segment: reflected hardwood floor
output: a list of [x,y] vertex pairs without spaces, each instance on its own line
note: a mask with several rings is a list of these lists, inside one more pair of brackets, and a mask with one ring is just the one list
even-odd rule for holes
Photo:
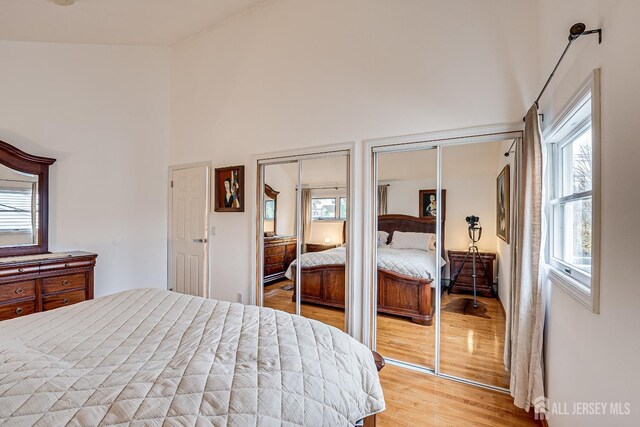
[[[505,388],[509,388],[509,373],[504,369],[503,360],[505,317],[501,304],[497,299],[478,297],[480,310],[473,310],[470,303],[471,295],[442,293],[441,371],[448,374]],[[379,314],[377,332],[377,351],[385,357],[428,367],[434,367],[434,357],[435,327],[416,324],[407,319],[389,315]],[[283,281],[264,287],[264,305],[269,307],[295,314],[295,305],[291,300],[292,292],[281,288],[292,283],[289,281]],[[340,310],[308,304],[303,304],[300,311],[303,316],[323,322],[344,330],[344,312]]]
[[534,426],[539,425],[532,414],[514,406],[510,395],[468,385],[390,365],[388,365],[379,373],[385,397],[386,410],[377,416],[377,426],[382,427],[419,426],[423,427],[438,426]]

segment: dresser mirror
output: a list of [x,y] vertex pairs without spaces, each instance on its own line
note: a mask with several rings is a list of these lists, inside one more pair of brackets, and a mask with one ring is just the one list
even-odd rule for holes
[[274,190],[273,188],[266,184],[265,183],[264,190],[264,230],[265,236],[272,236],[277,234],[277,199],[279,192]]
[[5,142],[0,141],[0,256],[24,255],[48,252],[48,169],[55,159],[28,154]]

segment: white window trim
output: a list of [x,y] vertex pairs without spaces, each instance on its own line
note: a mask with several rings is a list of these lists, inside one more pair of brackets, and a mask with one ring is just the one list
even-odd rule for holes
[[[545,140],[551,140],[564,124],[570,112],[574,110],[590,91],[591,95],[592,160],[592,260],[590,289],[563,271],[551,265],[550,259],[551,244],[547,245],[545,257],[549,272],[550,281],[565,291],[571,296],[591,310],[595,314],[599,313],[600,287],[601,231],[601,104],[600,81],[600,69],[594,69],[593,71],[545,130],[543,134]],[[550,210],[553,206],[547,202],[547,216],[549,220],[547,231],[549,238],[546,242],[551,242],[551,236],[553,232],[553,223]],[[554,168],[549,168],[549,173],[552,173]],[[547,182],[555,182],[553,179]]]

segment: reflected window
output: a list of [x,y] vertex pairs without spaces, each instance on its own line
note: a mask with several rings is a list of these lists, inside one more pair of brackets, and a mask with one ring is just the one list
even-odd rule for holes
[[31,233],[32,229],[32,189],[0,188],[0,211],[3,215],[0,215],[0,232]]
[[313,220],[332,220],[336,219],[336,198],[312,198],[312,207],[311,211]]
[[265,202],[265,206],[264,219],[267,220],[273,220],[275,217],[275,201],[273,200],[266,200]]

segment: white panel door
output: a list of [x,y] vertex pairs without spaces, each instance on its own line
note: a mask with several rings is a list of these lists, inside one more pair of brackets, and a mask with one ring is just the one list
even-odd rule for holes
[[208,242],[207,238],[209,207],[209,168],[204,165],[171,170],[171,195],[170,199],[171,209],[170,245],[169,264],[169,289],[182,293],[204,297],[208,296],[207,264],[208,256]]

